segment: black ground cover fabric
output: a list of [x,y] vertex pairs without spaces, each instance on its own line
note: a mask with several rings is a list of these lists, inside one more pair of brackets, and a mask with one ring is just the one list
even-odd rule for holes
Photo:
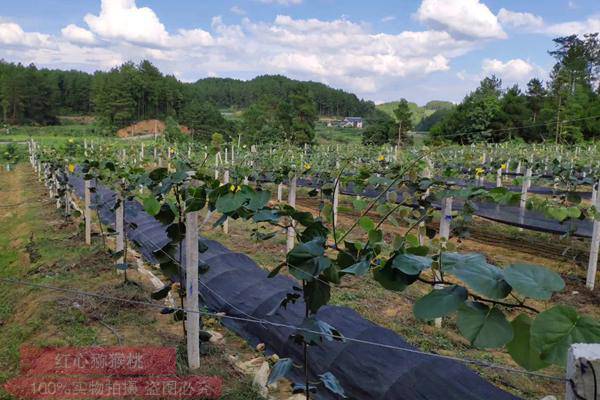
[[[412,400],[416,399],[431,400],[511,400],[517,397],[499,389],[459,362],[411,352],[416,349],[394,332],[370,322],[351,309],[337,306],[325,306],[319,312],[317,317],[335,327],[346,337],[409,350],[403,351],[386,347],[348,341],[342,342],[324,340],[321,344],[311,347],[309,355],[311,380],[328,371],[337,376],[349,399]],[[301,347],[293,342],[290,336],[303,321],[304,304],[300,301],[283,309],[278,306],[285,294],[291,292],[297,283],[290,278],[282,276],[269,279],[266,272],[246,255],[232,252],[218,242],[202,239],[209,249],[200,255],[200,262],[210,266],[200,277],[200,291],[203,302],[213,312],[222,312],[245,320],[223,319],[223,324],[253,344],[265,343],[268,352],[277,354],[281,357],[290,357],[299,365],[302,359]],[[138,244],[140,252],[149,263],[157,262],[152,253],[167,243],[166,227],[144,212],[141,205],[135,201],[125,201],[125,215],[128,237]],[[114,193],[99,185],[92,197],[92,203],[98,205],[98,212],[104,224],[114,226]],[[77,195],[83,198],[83,179],[71,175],[70,181]],[[321,387],[317,395],[318,399],[334,399],[338,397]],[[255,320],[286,326],[273,326]],[[299,374],[291,377],[299,381]]]

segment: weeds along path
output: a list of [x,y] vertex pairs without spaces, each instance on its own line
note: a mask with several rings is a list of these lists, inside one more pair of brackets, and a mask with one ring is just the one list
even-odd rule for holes
[[[131,271],[130,278],[138,284],[123,285],[121,276],[116,273],[113,260],[103,248],[99,238],[93,238],[94,245],[85,247],[78,221],[67,221],[48,197],[45,187],[40,183],[28,165],[20,164],[11,172],[0,171],[0,277],[25,280],[30,282],[105,294],[116,297],[147,302],[154,288],[146,277]],[[45,346],[111,346],[120,344],[128,346],[169,346],[180,347],[183,342],[180,325],[168,315],[161,315],[154,309],[112,301],[8,284],[0,282],[0,400],[13,399],[2,389],[2,383],[19,373],[19,350],[22,345]],[[251,385],[250,379],[236,370],[228,359],[230,354],[238,354],[242,360],[258,356],[245,343],[221,328],[214,320],[208,329],[219,330],[225,337],[226,344],[211,345],[209,354],[203,358],[203,365],[196,373],[203,375],[216,375],[224,378],[224,399],[261,399]],[[181,372],[187,372],[183,362],[179,366]]]

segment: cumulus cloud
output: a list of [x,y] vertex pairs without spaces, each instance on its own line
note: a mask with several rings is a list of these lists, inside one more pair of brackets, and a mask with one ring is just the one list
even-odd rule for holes
[[11,22],[0,22],[0,45],[20,47],[45,47],[50,45],[50,36],[36,32],[25,32],[18,24]]
[[538,30],[544,26],[544,22],[542,17],[526,12],[515,12],[508,10],[504,8],[501,8],[497,16],[498,19],[502,25],[518,28],[523,28],[531,30]]
[[423,0],[415,15],[416,19],[429,25],[436,29],[443,29],[460,36],[481,39],[503,39],[507,37],[496,17],[486,5],[477,0]]
[[381,22],[388,22],[392,21],[396,19],[396,17],[392,15],[388,15],[381,18]]
[[497,59],[484,59],[482,63],[482,72],[485,77],[493,74],[499,77],[508,83],[523,83],[534,77],[539,77],[544,72],[541,68],[529,62],[519,58],[515,59],[512,59],[505,62]]
[[92,45],[96,43],[96,38],[92,32],[84,28],[78,26],[74,24],[70,24],[60,30],[62,35],[67,41],[72,43],[86,45]]
[[148,7],[137,7],[134,0],[101,0],[101,10],[99,15],[87,14],[84,18],[84,20],[95,34],[107,39],[121,40],[137,44],[152,46],[164,46],[168,43],[169,36],[164,25],[160,21],[158,17],[152,9]]
[[544,32],[551,35],[560,36],[564,36],[574,34],[581,34],[599,32],[600,30],[600,15],[596,15],[590,17],[583,21],[573,21],[567,22],[548,25],[544,30]]
[[565,36],[575,34],[581,35],[587,33],[591,33],[600,31],[600,15],[593,15],[582,21],[571,21],[559,23],[549,24],[540,16],[526,12],[517,12],[501,8],[497,16],[498,19],[503,26],[514,28],[521,31],[533,33],[544,34],[550,36]]

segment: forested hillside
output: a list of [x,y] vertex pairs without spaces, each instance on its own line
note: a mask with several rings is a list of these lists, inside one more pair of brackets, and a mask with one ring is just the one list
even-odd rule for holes
[[135,121],[151,118],[165,119],[169,115],[183,123],[201,119],[204,114],[209,119],[218,119],[216,107],[245,109],[263,99],[280,102],[287,101],[294,93],[302,92],[313,98],[318,115],[365,116],[373,112],[375,106],[372,102],[360,100],[353,94],[318,83],[297,81],[281,76],[261,76],[249,81],[215,78],[202,79],[193,84],[183,83],[171,75],[164,75],[147,60],[138,64],[126,63],[107,72],[97,72],[92,75],[77,71],[66,71],[38,69],[33,65],[26,66],[0,62],[0,103],[2,107],[2,122],[12,124],[52,124],[57,122],[57,115],[95,114],[101,125],[111,129],[123,127]]

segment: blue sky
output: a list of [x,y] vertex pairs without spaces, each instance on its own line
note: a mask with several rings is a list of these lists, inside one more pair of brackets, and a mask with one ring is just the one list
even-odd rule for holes
[[546,78],[554,62],[547,52],[552,46],[552,37],[570,34],[600,31],[600,3],[590,0],[503,1],[483,0],[409,0],[399,1],[377,0],[366,1],[316,0],[152,0],[0,0],[0,58],[8,61],[31,63],[52,68],[73,68],[88,71],[105,70],[128,60],[150,59],[163,71],[186,81],[192,81],[208,76],[232,77],[246,79],[265,73],[280,73],[294,78],[315,80],[353,92],[362,97],[378,102],[406,98],[421,104],[433,99],[458,101],[485,76],[493,73],[502,78],[506,85],[517,83],[522,85],[533,77]]

